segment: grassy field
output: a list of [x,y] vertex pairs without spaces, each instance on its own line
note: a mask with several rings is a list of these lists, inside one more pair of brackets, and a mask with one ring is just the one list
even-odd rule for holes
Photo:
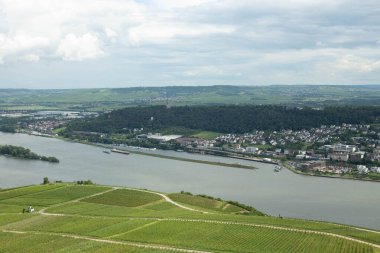
[[193,135],[193,137],[195,137],[208,140],[212,140],[219,136],[220,135],[221,135],[220,133],[209,131],[203,131],[199,132]]
[[[380,233],[375,231],[367,231],[344,225],[295,219],[283,219],[267,216],[245,215],[239,214],[243,209],[223,201],[184,194],[168,194],[166,199],[161,195],[150,192],[131,189],[63,184],[23,187],[0,192],[0,252],[192,252],[196,251],[203,252],[304,252],[380,253]],[[22,213],[20,208],[30,202],[39,207],[45,207],[42,212]]]

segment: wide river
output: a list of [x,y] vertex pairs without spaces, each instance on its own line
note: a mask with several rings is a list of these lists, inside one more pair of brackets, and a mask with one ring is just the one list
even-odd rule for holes
[[113,153],[105,155],[102,148],[48,138],[32,136],[21,134],[8,134],[0,132],[0,145],[8,144],[24,146],[41,155],[56,156],[60,161],[59,165],[46,162],[15,159],[0,156],[0,187],[3,188],[40,183],[45,175],[51,180],[73,181],[89,179],[100,184],[145,188],[165,192],[178,192],[182,190],[197,193],[201,193],[230,200],[235,200],[252,206],[271,215],[329,221],[360,226],[380,230],[380,183],[338,179],[322,178],[298,175],[286,170],[276,173],[273,165],[204,155],[181,153],[169,151],[154,151],[158,153],[188,157],[196,159],[235,163],[249,164],[260,168],[256,170],[241,169],[179,161],[134,154],[126,155]]

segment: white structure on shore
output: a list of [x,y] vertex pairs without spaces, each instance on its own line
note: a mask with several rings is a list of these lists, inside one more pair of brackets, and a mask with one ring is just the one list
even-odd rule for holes
[[360,174],[367,174],[369,170],[368,169],[365,165],[357,165],[357,169]]
[[154,134],[150,134],[152,135],[148,135],[147,138],[150,139],[161,141],[167,142],[168,141],[177,139],[183,136],[179,135],[168,135]]

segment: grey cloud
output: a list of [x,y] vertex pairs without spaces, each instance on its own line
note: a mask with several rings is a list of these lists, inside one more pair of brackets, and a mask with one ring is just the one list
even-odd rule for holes
[[[91,6],[85,7],[86,0],[50,1],[60,7],[48,6],[48,11],[56,11],[57,19],[43,25],[40,32],[26,22],[37,15],[40,21],[45,19],[36,12],[28,12],[24,0],[0,1],[0,6],[8,5],[0,15],[0,37],[7,38],[7,44],[0,42],[0,58],[4,59],[0,67],[0,87],[9,87],[9,83],[23,87],[74,87],[185,84],[237,84],[250,85],[261,84],[318,83],[345,84],[380,83],[379,53],[380,27],[380,3],[376,0],[312,0],[308,1],[298,0],[288,1],[284,0],[262,1],[257,0],[179,1],[157,0],[128,2],[119,0],[99,1],[94,0]],[[39,41],[35,38],[46,38],[50,43],[34,45],[20,43],[20,50],[10,46],[9,39],[21,34],[29,37],[28,41]],[[19,8],[24,10],[19,13],[26,13],[25,23],[17,17]],[[92,50],[82,44],[87,41],[92,41]],[[64,60],[75,60],[79,62],[72,63]],[[16,76],[21,70],[24,76]],[[54,17],[44,13],[50,20]]]

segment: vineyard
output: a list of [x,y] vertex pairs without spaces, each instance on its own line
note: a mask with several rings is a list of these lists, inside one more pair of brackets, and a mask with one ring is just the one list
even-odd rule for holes
[[227,213],[236,213],[240,212],[245,211],[244,209],[234,205],[232,205],[226,202],[214,199],[186,194],[170,194],[169,197],[175,201],[193,206],[195,206],[211,210],[224,212]]
[[[253,214],[240,214],[241,208],[230,204],[222,200],[184,194],[173,194],[165,195],[147,191],[91,185],[56,184],[52,185],[31,186],[0,191],[0,252],[204,252],[303,252],[380,253],[380,232],[365,230],[343,225],[295,219],[283,219],[267,216],[257,216]],[[38,207],[36,213],[21,213],[26,204]]]
[[158,201],[162,198],[157,195],[145,192],[129,190],[125,189],[119,189],[114,191],[93,197],[85,199],[84,201],[92,203],[98,203],[103,204],[120,206],[135,207],[153,202]]

